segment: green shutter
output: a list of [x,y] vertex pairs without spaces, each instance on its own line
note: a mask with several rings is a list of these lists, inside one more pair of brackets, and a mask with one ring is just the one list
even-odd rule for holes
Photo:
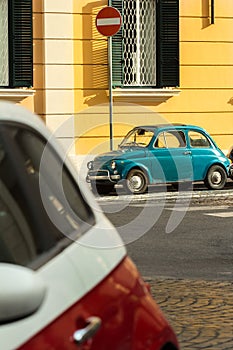
[[10,0],[9,3],[9,67],[10,87],[31,87],[33,84],[33,66],[32,43],[32,0]]
[[157,40],[157,67],[158,87],[172,87],[179,86],[179,0],[157,0]]
[[[123,84],[123,51],[122,47],[123,37],[122,31],[123,32],[122,26],[120,30],[116,35],[115,34],[112,38],[112,75],[113,87],[121,87]],[[122,0],[110,0],[109,2],[109,6],[115,7],[121,14],[122,16]]]

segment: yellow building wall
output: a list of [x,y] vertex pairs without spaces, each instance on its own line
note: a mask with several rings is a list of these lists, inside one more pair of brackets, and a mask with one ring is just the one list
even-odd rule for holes
[[74,64],[73,60],[74,54],[73,17],[73,0],[61,0],[57,1],[51,0],[33,0],[33,52],[34,74],[34,88],[36,91],[34,98],[34,111],[38,114],[45,120],[46,124],[55,134],[70,154],[74,153],[74,129],[73,125],[74,113]]
[[[211,134],[222,150],[227,150],[233,142],[233,42],[232,38],[233,26],[233,0],[215,0],[215,23],[211,25],[210,16],[210,0],[180,0],[180,94],[163,101],[157,102],[151,98],[146,98],[143,102],[135,98],[114,99],[113,110],[113,117],[114,123],[113,130],[115,147],[126,132],[134,125],[147,124],[154,124],[158,122],[175,122],[188,123],[204,127]],[[74,99],[75,121],[76,154],[90,153],[94,154],[109,150],[109,115],[108,92],[108,66],[107,39],[98,33],[95,27],[95,19],[97,14],[102,7],[107,5],[107,1],[94,1],[81,0],[73,2],[74,46]]]

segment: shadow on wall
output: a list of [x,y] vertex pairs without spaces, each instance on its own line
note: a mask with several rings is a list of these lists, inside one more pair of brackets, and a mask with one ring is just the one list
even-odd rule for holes
[[233,97],[231,97],[227,103],[233,105]]
[[103,0],[94,2],[83,7],[83,16],[85,16],[83,21],[82,36],[84,38],[83,45],[83,80],[84,84],[83,89],[83,95],[85,103],[90,106],[93,106],[100,103],[106,102],[107,98],[108,82],[108,63],[107,38],[98,33],[95,23],[96,16],[102,8],[107,3]]
[[202,0],[202,29],[204,29],[211,25],[211,0]]
[[[92,2],[82,7],[83,20],[82,24],[83,68],[83,99],[85,104],[89,106],[95,106],[109,101],[108,70],[108,41],[107,37],[103,36],[97,31],[95,21],[98,13],[106,4],[106,0],[101,0]],[[146,107],[151,105],[151,98],[147,99],[137,96],[133,98],[136,103]],[[157,106],[169,99],[171,97],[161,95],[155,99],[153,96],[153,106]],[[129,98],[129,95],[121,96],[123,95],[117,97],[115,93],[114,98],[114,104],[117,100],[119,101],[128,102]],[[205,12],[208,16],[207,12],[208,6],[205,6]],[[203,4],[204,4],[210,1],[203,0]]]

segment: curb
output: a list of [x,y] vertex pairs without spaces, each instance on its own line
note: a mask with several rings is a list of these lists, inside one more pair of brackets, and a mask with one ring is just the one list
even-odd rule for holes
[[123,195],[101,196],[96,196],[97,202],[124,201],[130,202],[145,201],[151,200],[158,201],[164,200],[168,201],[201,199],[201,198],[218,200],[229,200],[229,199],[233,200],[233,189],[229,190],[222,190],[218,191],[210,190],[194,191],[166,192],[154,193],[150,193],[139,195],[127,195],[121,194]]

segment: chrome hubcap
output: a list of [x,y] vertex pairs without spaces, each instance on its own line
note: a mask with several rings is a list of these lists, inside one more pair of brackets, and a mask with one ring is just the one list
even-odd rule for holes
[[216,185],[220,184],[222,179],[222,177],[220,173],[221,172],[216,171],[214,173],[213,171],[212,178],[212,183]]
[[142,188],[143,183],[142,179],[139,175],[136,175],[132,176],[129,180],[129,184],[130,188],[132,188],[134,190],[140,190],[141,186]]

